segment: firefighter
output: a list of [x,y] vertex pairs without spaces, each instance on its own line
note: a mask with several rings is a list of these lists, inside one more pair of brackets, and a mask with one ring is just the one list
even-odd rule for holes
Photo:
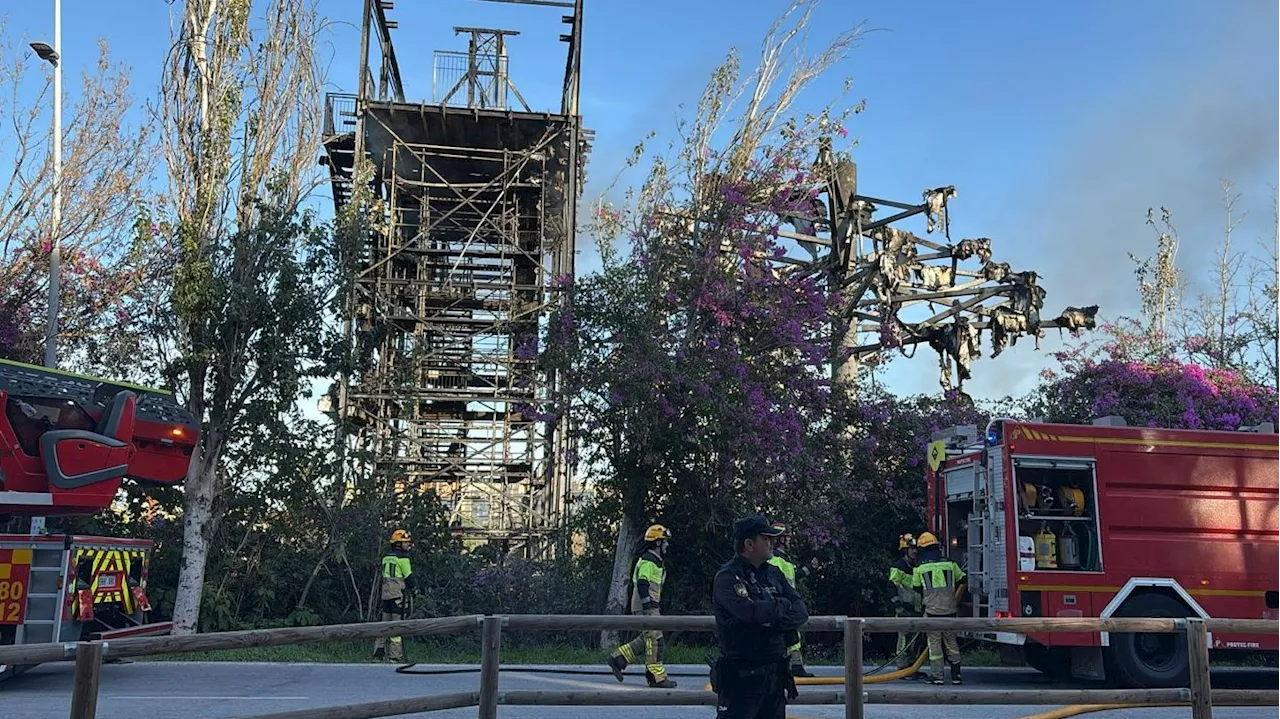
[[721,654],[711,667],[711,684],[718,697],[716,719],[784,719],[787,701],[798,696],[786,649],[793,643],[792,635],[809,619],[805,604],[778,568],[769,564],[774,539],[781,533],[762,516],[740,518],[734,525],[735,557],[720,567],[713,580],[713,607],[717,637]]
[[[417,577],[413,574],[409,556],[412,540],[410,533],[402,529],[395,529],[390,538],[391,550],[382,557],[381,562],[382,570],[380,596],[382,602],[381,621],[396,621],[404,618],[409,594],[417,592],[419,588]],[[404,661],[402,637],[390,637],[390,646],[388,651],[385,638],[378,638],[375,643],[374,654],[375,660],[388,659],[392,661]]]
[[[913,569],[912,584],[922,595],[923,613],[925,617],[956,617],[958,611],[957,586],[965,576],[963,570],[953,561],[943,556],[938,540],[932,533],[924,532],[917,540],[917,546],[920,553],[919,562]],[[931,666],[930,684],[943,684],[943,663],[944,657],[951,666],[951,684],[962,684],[961,659],[955,633],[930,631],[926,633]]]
[[[920,594],[913,586],[913,574],[917,558],[917,540],[910,533],[899,536],[899,549],[901,556],[891,567],[888,574],[892,595],[891,599],[895,617],[916,617],[921,615],[922,601]],[[903,669],[913,665],[916,655],[915,642],[912,635],[901,631],[897,638],[896,652],[898,669]],[[914,679],[920,676],[918,672],[903,678]]]
[[[808,567],[798,567],[785,555],[785,551],[788,547],[788,529],[786,525],[780,522],[775,522],[770,526],[779,533],[776,539],[772,558],[767,561],[778,568],[791,586],[798,591],[797,575],[802,578],[808,574]],[[814,675],[806,671],[803,660],[801,634],[797,631],[793,643],[788,648],[788,655],[792,674],[796,677],[813,677]]]
[[[663,525],[653,524],[644,533],[644,549],[633,568],[630,612],[651,616],[660,616],[660,600],[666,572],[664,564],[671,532]],[[623,670],[643,651],[645,656],[646,668],[645,675],[649,687],[669,689],[676,687],[677,683],[668,677],[663,661],[663,636],[661,631],[645,631],[631,641],[618,647],[609,657],[608,664],[618,682],[624,681]]]

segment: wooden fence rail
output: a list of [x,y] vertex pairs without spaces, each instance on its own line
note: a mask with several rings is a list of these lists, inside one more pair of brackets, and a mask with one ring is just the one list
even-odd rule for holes
[[[824,616],[811,618],[802,631],[844,633],[845,691],[805,691],[793,704],[844,704],[846,719],[863,719],[863,704],[993,704],[1016,705],[1094,704],[1167,704],[1191,706],[1193,719],[1212,719],[1212,705],[1276,706],[1280,693],[1273,690],[1211,690],[1209,682],[1208,633],[1214,631],[1236,634],[1276,633],[1280,623],[1274,620],[1147,618],[901,618]],[[499,705],[609,706],[644,705],[712,705],[717,701],[712,692],[684,690],[652,691],[499,691],[501,639],[503,631],[665,630],[710,631],[715,623],[710,616],[470,615],[444,618],[216,633],[203,635],[128,638],[104,642],[59,643],[0,647],[0,663],[22,664],[76,659],[71,719],[95,719],[102,658],[310,643],[337,639],[366,640],[382,637],[455,634],[482,631],[480,691],[391,700],[263,715],[245,719],[370,719],[476,705],[479,719],[495,719]],[[907,693],[863,687],[862,652],[864,633],[941,631],[1186,633],[1189,650],[1189,688],[1116,690],[943,690]]]
[[[234,631],[198,635],[121,638],[105,643],[111,657],[128,657],[201,651],[213,651],[321,642],[335,640],[371,640],[381,637],[462,634],[481,629],[483,615],[463,615],[454,617],[287,628]],[[920,632],[945,621],[949,632],[1115,632],[1170,633],[1185,631],[1187,620],[1168,618],[1022,618],[988,619],[977,618],[861,617],[864,633]],[[515,631],[638,631],[648,629],[667,631],[713,631],[714,619],[710,616],[526,615],[503,615],[505,629]],[[0,646],[0,664],[32,664],[74,660],[77,647],[85,643],[44,643]],[[1206,631],[1239,634],[1274,634],[1280,624],[1275,620],[1205,619]],[[805,632],[843,632],[845,616],[817,616],[800,629]]]

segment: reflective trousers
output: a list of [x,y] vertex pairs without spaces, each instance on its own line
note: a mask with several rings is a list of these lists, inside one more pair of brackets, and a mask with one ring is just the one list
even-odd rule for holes
[[[386,649],[387,658],[391,660],[404,660],[404,655],[402,637],[396,636],[389,638],[389,646],[386,638],[378,638],[375,642],[375,652]],[[398,621],[404,619],[404,599],[396,600],[383,600],[381,621]]]
[[[943,678],[943,659],[950,663],[959,663],[961,658],[955,632],[928,632],[927,637],[930,663],[934,678]],[[931,614],[926,612],[925,616],[932,617],[955,617],[957,614]]]
[[[634,662],[642,653],[645,659],[646,673],[653,682],[662,682],[668,677],[663,662],[663,635],[661,631],[644,631],[638,636],[617,648],[611,655],[616,658],[620,657],[624,667]],[[657,609],[642,610],[644,616],[658,616],[661,612]]]

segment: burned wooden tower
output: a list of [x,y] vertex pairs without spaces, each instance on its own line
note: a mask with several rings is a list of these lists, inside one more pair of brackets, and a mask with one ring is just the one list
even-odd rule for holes
[[341,217],[358,209],[367,219],[349,251],[351,276],[345,322],[352,359],[332,397],[331,411],[340,418],[361,469],[394,493],[434,491],[450,510],[453,529],[469,543],[493,542],[503,551],[531,557],[545,554],[563,523],[570,486],[568,426],[533,409],[558,390],[535,369],[541,323],[568,297],[566,286],[574,274],[575,219],[586,146],[578,109],[583,1],[537,3],[561,9],[567,55],[559,108],[536,112],[528,106],[507,71],[512,30],[454,27],[468,41],[466,50],[436,52],[431,102],[407,101],[392,39],[391,0],[365,0],[361,39],[361,65],[357,94],[332,94],[327,98],[324,161],[330,169],[334,201]]

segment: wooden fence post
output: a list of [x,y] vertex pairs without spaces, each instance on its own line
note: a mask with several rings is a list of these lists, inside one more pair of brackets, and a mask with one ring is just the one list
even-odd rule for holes
[[100,674],[105,645],[102,641],[78,642],[76,647],[74,680],[70,714],[70,719],[96,719],[96,707],[98,699]]
[[497,719],[497,707],[500,658],[500,647],[503,618],[496,616],[486,616],[483,621],[481,656],[480,690],[478,719]]
[[1193,719],[1212,719],[1212,699],[1210,681],[1210,670],[1207,639],[1207,630],[1204,619],[1191,618],[1187,620],[1186,635],[1188,650],[1189,678]]
[[863,690],[863,619],[845,617],[844,622],[845,690],[845,719],[864,719]]

